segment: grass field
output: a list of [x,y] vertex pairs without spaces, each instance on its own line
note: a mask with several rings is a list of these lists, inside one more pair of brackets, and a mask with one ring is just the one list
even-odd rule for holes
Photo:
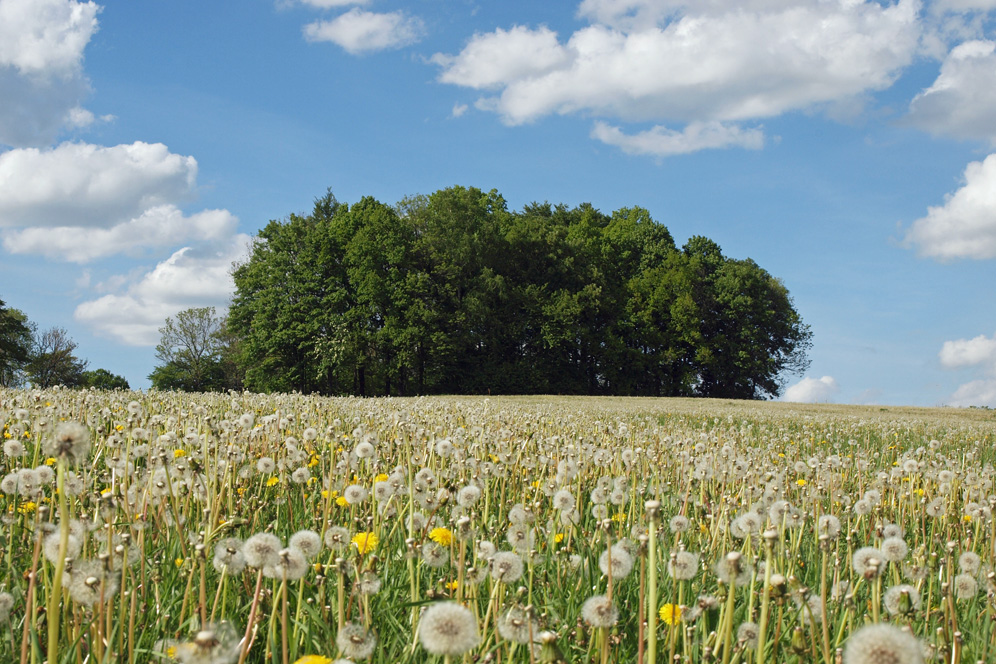
[[1,476],[0,662],[138,662],[319,664],[341,660],[357,662],[818,662],[833,663],[974,662],[996,660],[994,542],[996,412],[985,410],[885,408],[701,400],[546,397],[335,399],[288,395],[128,393],[0,391]]

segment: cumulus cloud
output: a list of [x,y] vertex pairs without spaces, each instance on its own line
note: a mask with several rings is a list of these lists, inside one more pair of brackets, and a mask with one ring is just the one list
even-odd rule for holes
[[192,196],[197,174],[197,161],[192,157],[172,154],[164,144],[137,143],[107,147],[81,143],[65,143],[55,148],[43,150],[32,148],[11,150],[0,155],[0,227],[33,226],[86,226],[109,227],[139,216],[149,208],[183,200]]
[[235,289],[230,272],[232,263],[247,256],[250,237],[240,233],[222,245],[208,248],[185,247],[175,252],[136,282],[116,293],[110,293],[94,300],[84,302],[77,306],[74,317],[100,333],[134,346],[154,346],[159,340],[158,330],[167,318],[187,308],[212,306],[222,309],[226,308]]
[[972,162],[966,168],[964,175],[964,185],[954,193],[947,196],[943,206],[929,206],[927,216],[915,221],[905,236],[905,246],[916,246],[919,255],[945,260],[960,258],[987,259],[996,258],[996,154],[990,154],[983,162]]
[[547,28],[516,28],[475,35],[458,55],[436,54],[432,61],[441,67],[440,81],[471,88],[496,90],[496,94],[480,99],[477,106],[495,111],[510,125],[528,122],[550,114],[579,112],[631,121],[693,122],[698,121],[732,122],[775,116],[788,111],[836,103],[888,87],[915,56],[921,31],[916,0],[902,0],[892,5],[851,0],[786,2],[773,0],[753,2],[744,10],[741,3],[613,2],[583,2],[581,14],[597,20],[562,42]]
[[980,365],[989,366],[996,370],[996,334],[992,338],[980,335],[971,339],[963,339],[945,342],[939,354],[940,363],[946,368],[957,368]]
[[975,406],[987,406],[996,407],[996,333],[991,338],[981,335],[968,339],[945,341],[939,353],[939,359],[943,367],[950,369],[972,369],[983,376],[961,385],[947,401],[949,405],[962,407]]
[[323,41],[333,42],[353,55],[383,50],[399,48],[419,41],[424,33],[424,24],[418,17],[410,17],[400,11],[385,13],[368,12],[355,8],[331,20],[313,22],[305,26],[303,30],[305,38],[310,42]]
[[83,51],[97,29],[97,17],[100,7],[92,2],[77,2],[73,0],[4,0],[0,5],[0,96],[4,101],[0,106],[0,144],[18,147],[50,144],[64,127],[80,126],[81,119],[93,119],[80,105],[91,89],[82,69]]
[[738,126],[715,122],[691,122],[680,132],[661,126],[656,126],[649,130],[630,135],[625,134],[620,128],[597,121],[591,135],[604,143],[618,147],[628,154],[662,156],[667,156],[692,153],[700,150],[733,147],[740,147],[748,149],[759,149],[763,147],[764,135],[760,129],[744,129]]
[[949,52],[943,61],[939,75],[933,84],[914,98],[910,106],[909,119],[913,124],[934,134],[973,139],[983,139],[996,143],[996,42],[985,40],[974,40],[960,44]]
[[812,378],[804,378],[797,383],[787,388],[783,397],[783,401],[808,403],[821,402],[828,402],[840,391],[835,379],[830,376],[824,376],[818,379]]
[[141,249],[167,247],[191,241],[217,242],[229,239],[237,228],[237,219],[226,210],[206,210],[187,217],[174,205],[162,205],[145,210],[139,217],[108,228],[78,227],[32,228],[4,233],[3,246],[12,253],[41,255],[49,259],[81,263],[121,253],[136,255]]

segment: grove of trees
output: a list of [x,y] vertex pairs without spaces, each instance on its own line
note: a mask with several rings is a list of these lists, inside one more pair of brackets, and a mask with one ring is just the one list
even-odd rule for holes
[[76,352],[78,345],[64,328],[53,327],[40,332],[21,310],[7,307],[4,301],[0,299],[0,387],[16,387],[27,385],[43,388],[57,386],[108,389],[130,389],[127,380],[104,369],[87,370],[88,362],[77,357]]
[[[588,205],[532,204],[511,212],[498,192],[452,187],[390,206],[368,197],[352,205],[340,203],[330,192],[317,200],[311,213],[268,223],[256,236],[249,259],[234,268],[235,292],[225,328],[234,374],[249,390],[364,395],[403,395],[437,393],[540,393],[765,398],[778,395],[786,374],[804,371],[811,338],[783,283],[751,260],[727,258],[713,240],[695,235],[679,249],[668,230],[638,206],[605,214]],[[164,369],[184,363],[191,377],[197,353],[173,355],[166,345],[160,355]],[[164,327],[164,341],[183,327],[179,318]],[[202,351],[217,366],[221,353],[212,345]]]

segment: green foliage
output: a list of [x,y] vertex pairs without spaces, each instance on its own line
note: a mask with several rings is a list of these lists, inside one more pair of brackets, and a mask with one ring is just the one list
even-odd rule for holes
[[2,299],[0,302],[0,387],[9,387],[17,385],[21,379],[21,372],[30,355],[32,343],[32,330],[26,316],[19,310],[7,307]]
[[75,357],[75,351],[78,345],[68,334],[64,328],[53,327],[34,338],[29,358],[24,367],[26,378],[35,387],[48,388],[58,385],[69,387],[77,387],[83,384],[84,375],[88,362]]
[[330,192],[316,201],[311,215],[270,222],[257,236],[250,258],[234,270],[236,293],[230,313],[231,332],[240,342],[238,356],[249,390],[335,394],[532,393],[705,396],[758,399],[779,394],[784,373],[804,370],[811,337],[783,284],[751,261],[730,259],[709,238],[692,237],[680,251],[667,229],[641,208],[623,208],[608,216],[586,204],[573,208],[534,203],[512,213],[498,192],[453,186],[430,195],[407,198],[393,208],[368,197],[351,206],[339,203]]
[[149,376],[154,388],[164,390],[201,391],[219,391],[242,388],[242,371],[237,367],[238,340],[229,329],[225,317],[217,315],[213,307],[187,309],[166,320],[164,326],[160,328],[161,339],[156,348],[156,355],[162,364],[157,366]]
[[102,390],[116,390],[114,389],[130,390],[129,382],[122,376],[114,374],[104,368],[99,368],[95,370],[83,372],[82,377],[81,386],[87,388],[93,387]]

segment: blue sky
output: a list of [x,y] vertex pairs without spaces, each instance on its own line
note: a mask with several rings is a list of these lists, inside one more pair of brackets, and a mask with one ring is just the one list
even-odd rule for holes
[[306,210],[329,186],[344,203],[369,195],[387,203],[458,184],[500,191],[514,210],[534,201],[594,205],[605,212],[642,205],[682,243],[693,234],[710,236],[733,258],[752,258],[785,283],[814,335],[809,372],[789,378],[786,399],[846,403],[996,405],[996,0],[888,1],[824,0],[584,0],[580,2],[328,0],[148,1],[0,0],[0,297],[42,327],[65,326],[91,365],[124,375],[134,387],[146,388],[163,319],[189,306],[225,306],[232,291],[229,266],[243,255],[249,238],[268,221]]

